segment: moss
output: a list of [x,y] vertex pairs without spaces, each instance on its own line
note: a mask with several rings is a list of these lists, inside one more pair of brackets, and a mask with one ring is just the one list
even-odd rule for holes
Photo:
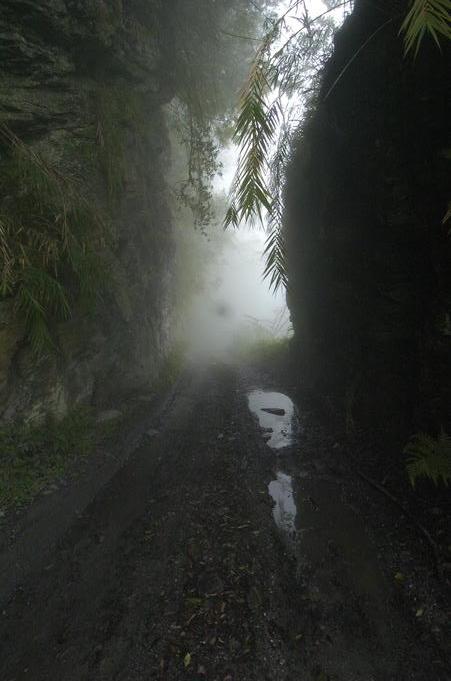
[[58,422],[49,418],[45,423],[38,425],[23,423],[11,423],[0,428],[0,509],[24,505],[64,474],[72,462],[78,459],[87,457],[92,451],[99,437],[95,429],[95,420],[92,411],[86,408],[78,408]]
[[126,158],[126,145],[128,132],[144,135],[143,112],[143,105],[139,94],[124,86],[117,85],[113,86],[101,85],[94,94],[94,105],[96,120],[97,155],[100,169],[105,179],[109,198],[113,201],[118,199],[124,190],[127,169]]

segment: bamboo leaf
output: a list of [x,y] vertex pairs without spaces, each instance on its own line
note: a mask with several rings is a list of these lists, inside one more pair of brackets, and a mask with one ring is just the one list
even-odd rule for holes
[[405,18],[401,26],[400,32],[404,32],[404,37],[405,55],[413,50],[416,57],[426,33],[430,35],[440,50],[441,48],[439,37],[441,36],[447,39],[451,39],[451,4],[450,0],[413,0],[412,5]]

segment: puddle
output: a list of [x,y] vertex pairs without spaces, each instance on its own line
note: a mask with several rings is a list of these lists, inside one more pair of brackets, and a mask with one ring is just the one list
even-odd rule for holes
[[293,495],[293,489],[291,476],[279,470],[276,474],[276,479],[270,482],[268,486],[269,493],[275,503],[273,510],[273,514],[274,520],[278,528],[292,537],[296,534],[295,522],[297,510]]
[[[290,398],[282,393],[276,392],[257,390],[252,390],[248,395],[248,403],[250,411],[258,418],[260,426],[264,432],[268,434],[267,445],[274,449],[279,449],[293,444],[295,440],[293,432],[294,410],[294,405]],[[283,413],[274,414],[263,410],[265,409],[274,409],[283,411]]]
[[[293,445],[296,441],[297,420],[293,403],[289,397],[281,393],[277,392],[258,390],[254,390],[248,393],[248,403],[250,411],[257,417],[267,444],[271,448],[277,450]],[[275,471],[276,478],[269,483],[268,491],[274,502],[273,517],[276,524],[288,540],[294,540],[296,535],[296,524],[297,508],[294,498],[292,477],[286,472],[277,467]]]

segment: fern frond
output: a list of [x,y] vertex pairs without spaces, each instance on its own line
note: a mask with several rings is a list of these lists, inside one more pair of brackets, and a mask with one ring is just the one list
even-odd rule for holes
[[[239,159],[231,193],[231,201],[224,220],[224,226],[238,227],[241,222],[252,222],[257,219],[262,223],[266,212],[270,228],[265,249],[266,264],[264,277],[270,279],[270,286],[276,290],[287,283],[285,248],[281,226],[280,207],[283,203],[280,194],[280,167],[283,171],[284,162],[276,163],[277,173],[272,172],[270,157],[278,136],[280,122],[286,111],[286,103],[282,107],[281,102],[298,93],[305,80],[311,84],[320,72],[327,49],[331,49],[335,24],[324,17],[336,7],[346,6],[346,2],[335,1],[327,3],[327,9],[314,18],[310,18],[306,5],[302,0],[294,0],[278,20],[268,22],[268,30],[254,59],[246,85],[241,94],[234,138],[239,148]],[[439,37],[451,38],[451,23],[450,18],[451,0],[413,0],[399,32],[404,33],[405,53],[414,50],[416,54],[424,37],[428,33],[440,47]],[[277,50],[272,49],[283,31],[287,29],[286,17],[290,14],[294,15],[302,7],[302,15],[296,18],[300,25]],[[369,42],[386,26],[393,21],[392,17],[377,28],[354,54],[326,95],[325,100],[349,66],[359,55]],[[451,218],[448,210],[443,222]],[[271,105],[273,96],[276,101]]]
[[250,73],[248,81],[241,94],[239,112],[235,128],[234,139],[240,150],[238,165],[232,192],[232,207],[227,213],[225,220],[225,227],[257,219],[262,220],[263,211],[271,212],[272,197],[268,184],[268,161],[270,150],[276,136],[281,104],[277,101],[271,104],[266,100],[271,89],[269,68],[263,53],[259,51]]
[[[283,155],[287,148],[279,141],[289,139],[284,118],[286,106],[284,101],[298,92],[299,78],[294,72],[310,72],[321,67],[321,60],[315,61],[313,57],[317,53],[324,41],[332,44],[333,24],[325,20],[325,16],[335,7],[344,6],[346,2],[335,1],[316,17],[311,19],[303,0],[293,0],[278,19],[268,22],[268,29],[256,54],[245,86],[242,91],[239,103],[239,111],[235,127],[234,140],[239,148],[237,169],[232,186],[230,204],[224,220],[224,227],[232,226],[238,227],[241,222],[252,223],[257,220],[263,227],[264,217],[268,220],[269,232],[266,242],[264,254],[266,260],[264,276],[270,283],[270,288],[276,290],[287,284],[286,254],[282,230],[282,201],[280,180],[284,172],[286,160]],[[292,33],[282,46],[273,50],[284,31],[288,28],[287,16],[295,15],[301,10],[300,28]],[[313,30],[313,24],[320,22],[320,30]],[[279,159],[273,163],[273,157]],[[274,166],[278,172],[273,173]]]
[[225,216],[224,225],[238,227],[240,222],[251,223],[257,219],[262,225],[264,212],[268,215],[269,231],[264,250],[265,266],[263,277],[269,280],[270,287],[274,292],[286,285],[287,277],[285,250],[282,236],[280,207],[270,186],[270,160],[276,143],[280,125],[281,105],[278,97],[271,103],[267,100],[277,74],[265,57],[266,46],[258,53],[240,101],[240,111],[236,124],[234,138],[240,149],[238,166],[232,189],[232,200]]
[[436,485],[441,481],[447,486],[451,480],[451,437],[442,430],[438,438],[436,438],[424,433],[420,433],[414,436],[403,450],[408,456],[406,468],[412,487],[414,487],[418,478],[426,477],[433,481]]
[[265,244],[263,255],[265,259],[265,266],[263,278],[269,280],[269,287],[274,293],[283,288],[286,289],[288,284],[286,253],[285,241],[283,231],[281,208],[279,206],[273,210],[270,222],[270,229]]
[[423,40],[426,34],[430,35],[441,50],[439,36],[451,39],[451,0],[413,0],[412,5],[402,24],[400,31],[404,33],[404,42],[406,54],[413,50],[416,56]]

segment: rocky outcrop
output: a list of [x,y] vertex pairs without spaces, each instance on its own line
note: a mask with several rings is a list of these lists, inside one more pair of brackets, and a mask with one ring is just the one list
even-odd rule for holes
[[451,63],[449,46],[444,44],[442,54],[426,36],[417,58],[405,57],[399,27],[409,3],[404,2],[357,0],[354,10],[336,36],[333,55],[325,67],[318,103],[299,136],[291,168],[287,191],[287,233],[290,284],[289,301],[296,334],[295,349],[299,362],[299,381],[333,403],[349,426],[369,425],[403,437],[418,429],[434,430],[450,427],[451,379],[451,283],[449,227],[442,223],[450,197],[449,124],[449,76]]
[[49,411],[60,415],[79,402],[109,403],[117,394],[152,386],[173,343],[172,325],[173,295],[171,267],[174,251],[173,228],[164,176],[169,150],[163,106],[174,94],[174,81],[166,49],[171,42],[163,5],[155,0],[4,0],[0,18],[0,122],[7,125],[26,145],[51,159],[60,172],[76,178],[81,190],[107,218],[114,237],[105,249],[111,280],[94,310],[88,314],[81,306],[75,308],[69,321],[55,323],[53,331],[58,350],[37,360],[30,350],[21,321],[14,312],[14,300],[7,297],[0,300],[0,416],[5,419],[43,414]]

